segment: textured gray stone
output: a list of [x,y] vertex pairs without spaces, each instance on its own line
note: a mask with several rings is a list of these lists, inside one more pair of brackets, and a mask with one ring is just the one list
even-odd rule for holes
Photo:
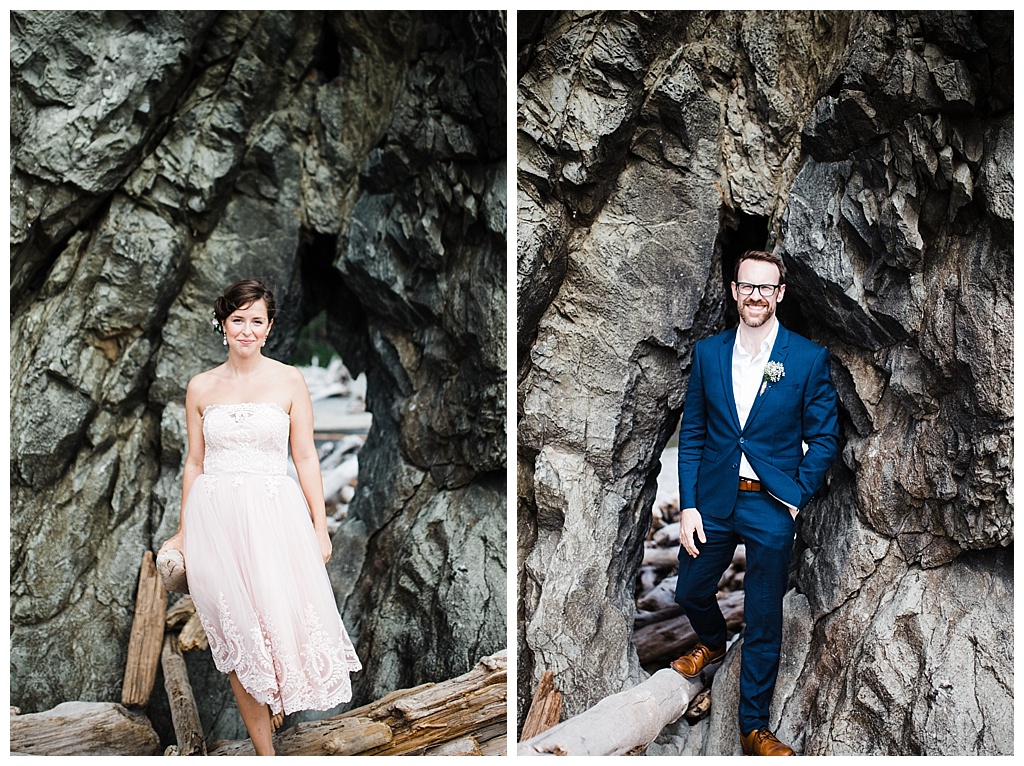
[[[788,290],[779,317],[793,329],[831,348],[844,445],[821,496],[801,515],[787,625],[795,644],[786,648],[775,709],[779,730],[804,753],[1005,754],[1012,752],[1012,645],[987,646],[995,636],[1012,634],[1012,358],[1012,96],[1004,86],[1013,47],[1010,16],[984,12],[715,12],[550,12],[529,15],[518,42],[518,248],[519,700],[521,717],[543,670],[553,670],[569,716],[641,678],[629,640],[633,586],[661,452],[678,420],[693,343],[737,321],[726,288],[733,260],[748,246],[776,249],[788,264]],[[719,675],[710,723],[666,729],[658,754],[735,753],[735,656]],[[952,620],[946,603],[961,586],[973,593]],[[938,678],[958,664],[964,668],[951,691]],[[893,674],[891,692],[876,691]]]

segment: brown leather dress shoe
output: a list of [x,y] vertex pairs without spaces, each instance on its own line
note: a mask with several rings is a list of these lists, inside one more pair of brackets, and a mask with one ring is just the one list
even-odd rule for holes
[[766,727],[762,727],[753,731],[746,735],[741,735],[741,743],[743,755],[772,756],[793,756],[794,752],[791,748],[783,743]]
[[710,664],[721,660],[724,656],[726,651],[724,646],[717,650],[713,650],[699,642],[686,654],[671,662],[670,666],[675,670],[686,677],[691,678],[698,676],[703,668]]

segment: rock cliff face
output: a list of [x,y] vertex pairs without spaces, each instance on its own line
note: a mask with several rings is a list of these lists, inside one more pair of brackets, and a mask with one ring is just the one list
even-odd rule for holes
[[[679,419],[693,343],[737,321],[726,290],[736,256],[751,246],[778,250],[790,268],[782,323],[832,350],[844,445],[819,498],[800,515],[782,672],[772,711],[777,732],[805,754],[1004,754],[1012,752],[1012,414],[1013,48],[1011,16],[985,12],[545,12],[520,14],[518,49],[518,307],[519,713],[543,670],[554,669],[570,715],[639,680],[641,672],[630,644],[634,584],[661,454]],[[738,653],[718,677],[712,718],[697,727],[669,727],[649,753],[739,753],[734,704]]]
[[[177,528],[185,437],[182,401],[188,377],[223,361],[220,339],[209,329],[213,298],[233,279],[260,275],[275,285],[282,310],[266,350],[287,361],[303,323],[326,310],[333,339],[353,373],[367,372],[374,427],[361,456],[360,488],[329,568],[343,614],[367,667],[357,678],[356,700],[468,671],[479,657],[505,647],[505,18],[500,13],[184,12],[28,12],[11,13],[12,143],[12,424],[12,702],[31,712],[71,699],[119,699],[139,561]],[[204,695],[203,717],[215,736],[238,736],[239,720],[220,716],[221,700]]]

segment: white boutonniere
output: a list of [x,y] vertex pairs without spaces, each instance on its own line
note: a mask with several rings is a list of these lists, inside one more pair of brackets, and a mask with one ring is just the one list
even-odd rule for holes
[[769,382],[776,383],[785,376],[785,371],[784,366],[781,362],[775,361],[769,361],[764,370],[762,385],[760,390],[759,395],[763,394]]

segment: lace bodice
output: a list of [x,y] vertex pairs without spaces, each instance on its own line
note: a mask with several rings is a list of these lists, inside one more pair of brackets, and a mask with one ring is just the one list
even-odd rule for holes
[[253,474],[267,476],[287,474],[287,453],[290,429],[290,416],[274,403],[243,403],[239,404],[212,404],[207,406],[203,414],[203,432],[205,444],[204,474],[211,476],[222,474]]

